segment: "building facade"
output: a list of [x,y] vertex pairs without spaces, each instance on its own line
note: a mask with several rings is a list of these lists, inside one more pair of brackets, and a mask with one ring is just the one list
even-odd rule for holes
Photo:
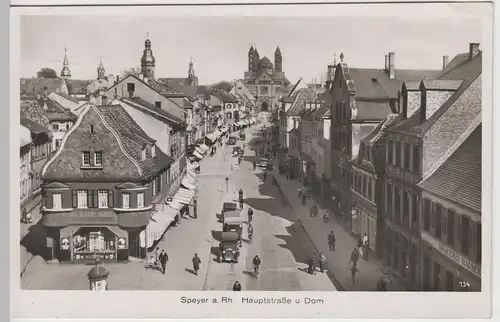
[[270,111],[278,106],[279,92],[279,88],[287,87],[290,83],[286,77],[283,68],[283,58],[279,47],[276,48],[274,55],[274,65],[266,56],[261,59],[257,48],[251,47],[248,53],[248,71],[245,72],[243,81],[245,85],[255,98],[256,107],[258,111]]

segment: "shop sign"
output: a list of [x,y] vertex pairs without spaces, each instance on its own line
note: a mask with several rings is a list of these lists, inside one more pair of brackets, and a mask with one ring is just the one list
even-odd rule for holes
[[68,250],[70,248],[70,244],[69,239],[65,237],[61,239],[61,249],[64,250]]
[[481,278],[481,267],[478,265],[472,262],[467,258],[458,253],[452,249],[436,240],[432,237],[426,233],[423,233],[422,235],[426,241],[432,245],[435,249],[439,250],[442,254],[451,259],[461,266],[468,270],[477,276]]
[[121,237],[122,238],[118,238],[118,249],[125,249],[126,247],[126,242],[125,238]]

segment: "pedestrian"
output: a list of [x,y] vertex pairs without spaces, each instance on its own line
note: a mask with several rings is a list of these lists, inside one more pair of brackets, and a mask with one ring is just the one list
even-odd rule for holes
[[359,258],[359,255],[358,248],[355,247],[351,253],[350,260],[349,264],[350,263],[354,264],[351,266],[355,267],[357,266],[357,262]]
[[363,240],[363,257],[367,262],[369,257],[368,251],[369,253],[369,242],[368,237],[366,233],[364,233]]
[[334,251],[335,249],[336,239],[335,235],[333,231],[330,231],[329,236],[328,234],[328,239],[329,247],[330,251]]
[[198,275],[198,272],[200,268],[201,260],[198,256],[197,253],[195,253],[193,259],[192,258],[193,268],[195,275]]
[[315,274],[315,269],[316,271],[315,263],[316,265],[314,257],[310,256],[308,262],[308,273],[311,274]]
[[362,234],[358,233],[356,235],[356,240],[358,248],[361,248],[363,244],[362,240],[361,235]]
[[323,273],[326,269],[326,256],[322,253],[321,252],[319,262],[320,272]]
[[387,291],[388,289],[388,287],[387,282],[385,277],[381,277],[377,283],[377,290],[380,291]]
[[316,216],[318,212],[318,208],[316,203],[314,203],[310,210],[310,217],[314,217]]
[[305,193],[302,193],[302,197],[301,195],[302,201],[302,205],[306,205],[306,203],[307,197]]
[[358,270],[357,269],[354,265],[351,269],[351,275],[353,283],[355,284],[356,280],[355,281],[355,276]]
[[162,272],[164,276],[166,272],[166,264],[168,260],[168,256],[166,252],[162,249],[161,253],[160,253],[159,258],[162,268]]
[[196,220],[197,216],[197,199],[195,196],[194,200],[193,213],[193,218],[195,218]]
[[158,262],[159,260],[159,256],[160,252],[159,247],[156,247],[155,252],[154,250],[154,254],[155,262]]
[[302,198],[302,187],[299,187],[297,191],[298,191],[298,197],[300,201]]
[[240,283],[237,281],[236,280],[233,286],[233,291],[241,291],[241,287],[242,288]]

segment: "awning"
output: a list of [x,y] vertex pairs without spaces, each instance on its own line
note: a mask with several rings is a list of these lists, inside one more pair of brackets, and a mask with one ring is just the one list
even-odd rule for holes
[[186,189],[180,188],[175,197],[173,198],[178,198],[179,202],[186,205],[190,204],[193,199],[194,195],[195,195],[194,191]]
[[194,156],[200,159],[203,159],[203,155],[199,153],[198,149],[197,151],[196,149],[193,153]]
[[196,146],[198,147],[196,147],[194,152],[198,152],[198,154],[203,155],[204,155],[204,150],[200,147]]
[[215,135],[212,133],[208,134],[206,134],[205,137],[212,141],[215,141],[216,139]]
[[222,134],[217,128],[213,133],[213,135],[217,138],[219,138]]
[[179,211],[168,207],[163,207],[162,210],[157,211],[151,216],[150,221],[145,230],[140,233],[140,244],[143,249],[146,245],[147,240],[147,248],[149,248],[153,245],[155,241],[159,240],[173,221],[178,212]]
[[182,180],[181,184],[187,188],[194,191],[195,189],[196,191],[196,186],[194,185],[193,184],[188,178],[189,177],[184,177]]

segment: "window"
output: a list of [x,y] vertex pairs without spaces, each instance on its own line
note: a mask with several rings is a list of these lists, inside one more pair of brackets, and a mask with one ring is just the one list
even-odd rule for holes
[[146,158],[146,148],[143,148],[141,152],[141,159],[143,162]]
[[155,101],[155,107],[161,109],[161,101]]
[[151,157],[155,157],[156,155],[155,147],[154,144],[151,148]]
[[392,186],[389,182],[387,185],[387,211],[388,215],[392,217],[392,212],[393,206],[392,208],[393,198],[393,193]]
[[94,165],[97,166],[102,166],[102,151],[96,151],[94,154]]
[[144,206],[144,192],[141,192],[137,193],[137,208],[143,208]]
[[129,207],[130,209],[130,193],[123,193],[122,196],[122,208],[128,209]]
[[127,91],[130,92],[134,92],[135,90],[135,83],[127,83]]
[[53,131],[59,131],[59,123],[53,123],[52,125]]
[[470,220],[467,216],[462,216],[461,233],[461,252],[467,256],[469,255],[470,243]]
[[417,228],[418,222],[419,211],[418,208],[419,205],[418,200],[418,196],[416,195],[412,195],[412,204],[411,209],[412,207],[411,214],[411,227],[413,228]]
[[435,204],[435,218],[434,216],[435,223],[435,227],[434,234],[437,238],[441,238],[442,232],[442,206],[439,204]]
[[101,208],[108,208],[108,191],[106,190],[99,190],[98,193],[98,207]]
[[372,181],[371,177],[368,177],[368,181],[367,183],[368,187],[367,196],[369,200],[372,200]]
[[424,230],[430,232],[430,220],[431,204],[430,200],[424,198],[423,220],[423,225]]
[[404,164],[404,169],[410,170],[410,157],[411,159],[410,152],[410,146],[408,143],[404,143],[404,154],[403,158]]
[[392,140],[388,140],[388,145],[387,149],[388,153],[388,158],[387,163],[390,165],[394,164],[393,163],[393,142]]
[[62,209],[62,194],[60,193],[53,193],[52,197],[53,201],[53,209]]
[[71,124],[72,123],[68,122],[66,124],[66,130],[69,130],[71,126]]
[[401,167],[401,143],[399,142],[395,142],[395,166],[397,167]]
[[56,145],[55,143],[55,148],[58,149],[61,144],[62,140],[60,139],[56,139],[55,141]]
[[404,191],[403,194],[403,221],[405,224],[409,222],[409,215],[410,207],[410,194],[406,191]]
[[78,208],[88,208],[87,191],[88,190],[78,190],[77,193],[78,202],[77,205]]
[[420,172],[420,147],[418,146],[414,146],[413,149],[413,172],[418,173]]
[[88,167],[91,165],[90,162],[90,152],[88,151],[84,151],[82,154],[82,165]]
[[449,211],[448,209],[447,228],[447,242],[450,246],[454,246],[454,237],[455,232],[454,228],[455,222],[455,215],[454,211],[450,209]]
[[401,215],[401,208],[400,210],[401,204],[401,198],[400,189],[396,187],[395,190],[395,207],[394,216],[397,216],[399,219]]

